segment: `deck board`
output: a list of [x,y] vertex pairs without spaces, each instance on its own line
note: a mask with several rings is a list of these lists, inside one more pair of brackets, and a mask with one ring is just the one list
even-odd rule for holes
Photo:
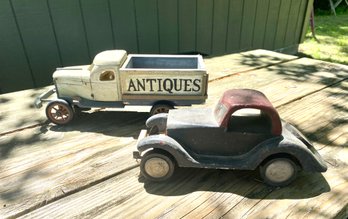
[[[234,88],[251,88],[263,91],[278,109],[281,117],[297,126],[311,140],[327,162],[329,169],[325,174],[315,174],[301,173],[295,184],[283,189],[271,189],[260,182],[257,172],[189,169],[179,169],[173,181],[163,184],[146,183],[139,175],[138,165],[132,157],[137,137],[148,115],[147,113],[102,111],[85,113],[69,126],[61,127],[46,123],[41,111],[22,107],[32,103],[34,96],[43,90],[34,91],[30,90],[0,96],[3,101],[0,110],[4,124],[0,133],[15,128],[13,132],[0,135],[0,217],[21,216],[28,218],[64,218],[68,217],[101,218],[137,218],[141,216],[145,218],[169,218],[184,217],[188,218],[247,217],[282,217],[299,218],[303,217],[320,218],[346,215],[348,200],[348,166],[347,129],[348,67],[304,58],[273,62],[273,60],[259,62],[258,65],[244,63],[244,70],[236,64],[242,61],[234,58],[235,63],[230,61],[233,54],[206,60],[207,69],[216,73],[209,83],[209,97],[205,106],[213,105],[225,89]],[[18,105],[24,116],[17,119],[28,118],[23,126],[15,124],[16,111],[10,110]],[[260,55],[260,50],[249,52],[254,58]],[[28,128],[29,123],[36,125]],[[24,101],[17,102],[17,98]]]

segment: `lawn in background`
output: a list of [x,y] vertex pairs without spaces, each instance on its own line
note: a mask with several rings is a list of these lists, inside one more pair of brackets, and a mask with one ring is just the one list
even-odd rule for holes
[[305,41],[301,44],[299,48],[299,52],[305,55],[317,59],[337,63],[348,65],[348,11],[344,11],[346,12],[342,12],[336,16],[332,15],[323,15],[315,16],[315,31],[318,42],[313,38],[310,29],[310,27],[306,35]]

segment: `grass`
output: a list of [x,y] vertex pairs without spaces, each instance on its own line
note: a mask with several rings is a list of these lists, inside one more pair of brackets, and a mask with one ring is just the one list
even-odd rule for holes
[[306,35],[305,41],[301,44],[299,48],[299,52],[316,59],[337,63],[348,65],[348,11],[340,13],[336,16],[332,15],[321,15],[315,17],[315,31],[318,42],[313,38],[310,29],[310,27]]

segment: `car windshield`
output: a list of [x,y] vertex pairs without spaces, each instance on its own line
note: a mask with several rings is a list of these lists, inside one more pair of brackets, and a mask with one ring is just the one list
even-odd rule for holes
[[219,101],[214,110],[214,115],[215,119],[218,123],[222,123],[221,122],[225,117],[228,109],[227,108],[221,101]]

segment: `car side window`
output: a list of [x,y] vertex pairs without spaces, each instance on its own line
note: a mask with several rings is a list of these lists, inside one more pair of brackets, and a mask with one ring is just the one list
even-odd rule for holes
[[115,74],[114,72],[110,70],[105,70],[107,71],[103,71],[100,75],[99,80],[102,81],[111,81],[115,79]]
[[268,115],[259,110],[255,109],[242,109],[235,112],[231,115],[230,120],[228,126],[228,131],[235,132],[252,133],[267,134],[271,134],[271,121]]

